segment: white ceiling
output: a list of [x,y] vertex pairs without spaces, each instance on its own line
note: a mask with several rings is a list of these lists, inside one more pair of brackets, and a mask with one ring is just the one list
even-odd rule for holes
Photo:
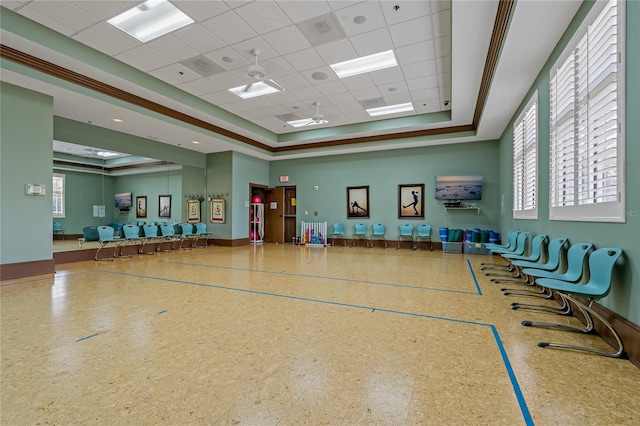
[[[305,1],[172,1],[197,22],[144,45],[108,24],[106,20],[142,2],[136,1],[90,1],[4,0],[1,5],[160,80],[193,96],[171,96],[171,91],[155,90],[158,86],[126,78],[128,74],[106,71],[77,55],[35,41],[17,31],[1,30],[3,44],[270,146],[279,147],[378,134],[471,124],[498,3],[494,1]],[[511,25],[476,135],[399,140],[376,144],[375,150],[498,138],[579,6],[577,1],[517,1]],[[270,160],[374,149],[370,146],[348,145],[312,151],[295,150],[274,154],[211,132],[180,124],[135,108],[4,68],[0,79],[54,96],[54,114],[205,153],[233,149]],[[400,66],[339,80],[329,64],[393,48]],[[239,99],[226,89],[251,82],[246,75],[255,48],[260,49],[259,63],[286,91],[249,100]],[[336,20],[345,37],[317,45],[299,31],[306,20],[328,14]],[[369,101],[380,105],[412,102],[416,111],[372,120],[362,106]],[[315,113],[314,102],[320,102],[320,111],[330,123],[301,131],[286,124],[280,116],[308,118]],[[195,57],[206,57],[224,70],[205,78],[183,64]],[[451,118],[435,120],[433,113],[450,110]],[[355,24],[356,17],[366,18],[363,24]],[[112,117],[122,118],[125,123],[113,123]],[[317,72],[327,77],[318,81]]]

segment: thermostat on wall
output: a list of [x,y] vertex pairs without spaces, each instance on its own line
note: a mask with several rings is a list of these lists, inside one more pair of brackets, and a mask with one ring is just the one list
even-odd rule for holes
[[46,187],[45,185],[35,184],[26,184],[25,189],[26,196],[27,195],[39,195],[43,196],[46,195]]

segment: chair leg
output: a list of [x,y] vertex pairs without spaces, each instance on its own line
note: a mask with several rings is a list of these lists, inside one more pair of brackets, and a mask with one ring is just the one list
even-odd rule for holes
[[552,313],[560,315],[572,315],[571,305],[565,300],[567,299],[562,298],[563,302],[562,306],[554,307],[555,306],[536,304],[528,304],[517,302],[512,302],[511,309],[516,310],[524,309],[525,310],[529,310],[540,311],[548,313]]
[[567,349],[586,352],[609,357],[618,358],[626,357],[621,339],[618,334],[608,321],[591,308],[593,300],[590,301],[589,306],[585,305],[568,295],[560,293],[565,303],[569,304],[571,303],[579,309],[583,315],[587,323],[583,328],[552,323],[528,321],[522,321],[522,326],[527,326],[540,327],[587,334],[597,334],[594,325],[592,315],[600,320],[605,327],[611,332],[616,342],[615,351],[605,351],[589,347],[565,344],[544,342],[539,342],[538,346],[543,348],[547,347]]

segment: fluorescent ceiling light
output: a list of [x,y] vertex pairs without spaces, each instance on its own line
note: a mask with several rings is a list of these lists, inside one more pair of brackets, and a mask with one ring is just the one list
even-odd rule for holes
[[373,117],[383,115],[397,113],[412,111],[414,110],[412,103],[407,103],[399,104],[373,108],[371,108],[366,110],[369,115]]
[[295,128],[313,125],[324,124],[329,122],[325,120],[317,122],[315,121],[311,118],[307,118],[305,119],[296,120],[292,121],[288,121],[287,124],[291,125],[293,127],[297,127]]
[[113,152],[105,151],[100,151],[95,153],[97,154],[95,155],[105,158],[112,157],[120,155],[121,154]]
[[366,56],[346,61],[330,65],[330,66],[339,78],[343,78],[393,67],[398,65],[394,54],[392,50],[386,51]]
[[[229,89],[228,90],[240,97],[244,99],[248,99],[274,93],[282,91],[272,85],[259,81],[248,85],[244,85]],[[277,83],[273,82],[274,85],[277,85]]]
[[183,27],[195,21],[185,14],[166,0],[149,0],[107,21],[110,24],[116,27],[142,42],[146,42]]

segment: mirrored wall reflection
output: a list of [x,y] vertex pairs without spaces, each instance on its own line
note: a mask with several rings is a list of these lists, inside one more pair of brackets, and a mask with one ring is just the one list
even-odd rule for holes
[[[63,176],[62,194],[57,198],[62,200],[63,208],[61,214],[56,215],[52,213],[52,221],[62,232],[53,233],[54,251],[65,251],[96,248],[98,243],[87,238],[83,241],[78,240],[85,237],[85,228],[111,224],[116,229],[124,224],[140,222],[163,221],[181,221],[181,206],[175,206],[170,217],[160,215],[159,200],[161,196],[172,195],[176,203],[180,203],[182,191],[182,165],[161,160],[64,142],[53,141],[53,173],[57,176]],[[137,209],[138,203],[144,203],[144,209]],[[121,201],[125,198],[129,201],[124,205]]]

